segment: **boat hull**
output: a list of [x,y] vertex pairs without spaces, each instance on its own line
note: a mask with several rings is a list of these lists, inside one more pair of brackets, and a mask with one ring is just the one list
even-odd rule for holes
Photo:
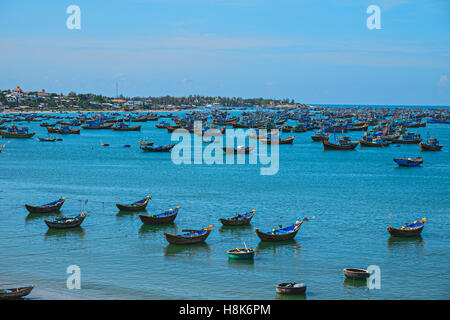
[[4,131],[0,131],[0,135],[4,138],[11,138],[24,139],[33,137],[35,134],[35,132],[24,134],[8,132]]
[[387,227],[387,230],[391,236],[396,237],[403,237],[401,238],[408,237],[416,237],[420,235],[423,230],[424,226],[424,225],[421,226],[416,228],[410,229],[404,229],[404,230],[392,227]]
[[142,204],[131,206],[125,205],[118,203],[116,203],[116,207],[121,211],[132,212],[137,211],[141,211],[145,210],[148,204],[152,197],[150,196],[146,198],[146,199]]
[[304,294],[306,291],[306,285],[302,285],[298,287],[286,287],[287,284],[290,284],[288,283],[280,283],[276,285],[276,293],[280,294],[293,295]]
[[219,221],[225,226],[235,226],[246,225],[250,224],[251,221],[254,215],[254,212],[250,217],[241,219],[229,219],[219,218]]
[[62,206],[63,205],[65,200],[60,201],[57,205],[45,207],[37,206],[25,205],[26,209],[30,212],[28,213],[47,213],[59,211]]
[[344,145],[346,146],[335,144],[324,140],[322,141],[324,149],[325,150],[336,150],[343,151],[350,150],[354,150],[358,144],[358,142],[353,142],[349,145]]
[[284,234],[270,234],[260,231],[257,227],[255,230],[256,234],[257,234],[261,241],[276,242],[285,241],[293,239],[296,235],[300,229],[300,226],[297,228],[292,232]]
[[359,142],[361,147],[385,147],[389,146],[390,143],[388,142],[379,143],[375,143],[367,141],[360,139]]
[[44,221],[49,228],[56,229],[64,229],[75,228],[81,225],[81,224],[84,220],[86,216],[85,215],[80,217],[79,217],[75,220],[71,222],[67,223],[61,223],[53,222],[48,220],[44,220]]
[[421,151],[439,151],[441,150],[443,146],[441,145],[429,145],[424,143],[420,143],[419,145],[421,149]]
[[368,271],[364,269],[354,268],[345,268],[347,269],[343,269],[343,274],[347,277],[345,278],[356,280],[362,280],[368,278],[370,274],[369,273]]
[[[243,251],[239,252],[233,252],[234,249],[230,249],[232,250],[228,250],[227,252],[229,259],[238,260],[250,260],[254,259],[255,250],[253,249],[248,249],[248,252]],[[239,248],[239,250],[245,250],[247,249]]]
[[187,244],[195,244],[204,242],[208,237],[212,229],[211,225],[206,232],[198,236],[186,237],[176,235],[167,233],[168,232],[164,232],[164,235],[169,243],[174,244],[182,245]]

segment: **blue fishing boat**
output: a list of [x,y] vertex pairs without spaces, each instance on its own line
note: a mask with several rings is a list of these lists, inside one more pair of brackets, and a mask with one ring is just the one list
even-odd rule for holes
[[159,224],[163,224],[172,223],[175,219],[177,216],[180,206],[177,206],[176,208],[165,211],[163,213],[150,215],[138,215],[141,220],[143,224],[148,224],[152,225]]
[[259,238],[263,241],[268,241],[273,242],[290,240],[294,238],[299,230],[304,221],[305,221],[309,220],[305,217],[302,221],[298,221],[294,224],[290,226],[283,228],[275,228],[270,231],[264,232],[260,231],[257,227],[255,231]]
[[415,158],[394,158],[393,161],[397,163],[399,166],[406,167],[416,167],[420,166],[423,162],[423,160],[421,157],[417,157]]
[[43,205],[37,206],[33,206],[25,204],[26,209],[31,213],[45,213],[54,212],[60,210],[66,199],[66,197],[63,197],[57,200]]
[[81,224],[84,220],[87,214],[87,210],[86,212],[81,213],[77,216],[73,217],[68,217],[58,218],[51,220],[44,220],[44,221],[47,225],[49,228],[58,229],[65,229],[74,228],[80,226]]
[[396,237],[410,237],[419,236],[421,233],[425,225],[426,219],[427,218],[422,218],[422,219],[418,221],[414,221],[413,223],[405,223],[405,225],[400,228],[396,228],[389,226],[387,229],[391,236]]
[[253,210],[251,211],[243,214],[239,214],[230,218],[219,218],[219,220],[223,225],[228,226],[246,225],[249,224],[254,215],[256,211],[257,210]]
[[168,242],[172,244],[193,244],[197,243],[204,242],[209,235],[213,227],[213,225],[211,225],[207,227],[199,230],[183,230],[181,231],[186,233],[175,235],[164,232],[164,234]]

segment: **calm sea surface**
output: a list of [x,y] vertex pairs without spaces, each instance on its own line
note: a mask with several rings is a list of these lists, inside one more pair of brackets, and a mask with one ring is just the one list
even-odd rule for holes
[[[436,136],[444,146],[443,151],[422,153],[418,145],[381,148],[359,148],[354,151],[323,151],[322,143],[312,143],[309,132],[296,134],[294,145],[280,145],[279,173],[272,176],[260,176],[260,165],[174,165],[168,153],[144,153],[138,148],[137,138],[152,137],[157,144],[170,144],[170,135],[164,130],[155,128],[155,122],[145,122],[141,132],[115,132],[111,130],[82,130],[80,135],[65,135],[62,142],[40,143],[36,139],[12,140],[0,156],[0,284],[34,284],[36,289],[51,290],[77,298],[167,299],[281,299],[275,293],[275,283],[286,281],[304,281],[308,287],[306,299],[449,299],[450,292],[450,124],[428,124],[426,128],[414,129],[426,137],[427,130]],[[89,213],[81,229],[56,232],[48,230],[44,222],[46,216],[29,215],[23,204],[38,205],[55,200],[60,196],[68,197],[60,215],[77,215],[83,206]],[[146,211],[154,214],[179,205],[181,209],[173,226],[143,226],[137,214],[119,214],[115,202],[128,203],[142,198],[148,194],[154,195]],[[286,226],[305,216],[314,218],[304,224],[294,240],[283,244],[261,243],[253,229],[269,230],[280,224]],[[162,233],[203,227],[214,223],[214,229],[204,245],[170,246]],[[381,270],[381,290],[370,290],[363,284],[345,281],[341,270],[346,267],[366,267],[377,264]],[[386,230],[387,225],[399,226],[423,217],[429,219],[420,239],[392,240]],[[257,254],[253,263],[238,263],[227,260],[226,249],[243,246],[244,240],[248,247],[256,248]],[[252,210],[257,209],[250,227],[224,228],[217,219]],[[66,267],[77,264],[81,269],[81,290],[66,290]],[[422,168],[399,168],[393,161],[394,157],[420,155],[425,159]],[[48,134],[36,122],[23,123],[43,138]],[[362,136],[361,132],[348,133],[355,140]],[[111,143],[111,147],[100,147],[100,141]],[[44,298],[32,292],[32,298]]]

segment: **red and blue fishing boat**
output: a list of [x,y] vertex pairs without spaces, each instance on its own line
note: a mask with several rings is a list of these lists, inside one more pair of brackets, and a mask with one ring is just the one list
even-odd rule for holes
[[242,214],[238,214],[230,218],[219,218],[219,220],[223,225],[228,226],[248,225],[253,217],[256,211],[257,210],[253,210]]
[[346,136],[341,138],[337,140],[336,139],[336,143],[334,143],[324,140],[322,140],[324,150],[338,150],[342,151],[349,150],[354,150],[358,144],[359,142],[350,140],[350,137]]
[[259,238],[263,241],[267,241],[274,242],[290,240],[294,238],[305,220],[306,222],[308,218],[304,218],[302,221],[298,221],[294,224],[290,226],[283,228],[275,228],[270,231],[264,232],[260,231],[257,227],[255,231]]
[[404,144],[417,144],[421,142],[423,140],[422,139],[419,134],[408,132],[408,133],[401,135],[397,138],[389,139],[393,142],[391,143]]
[[180,206],[168,210],[163,212],[164,213],[149,215],[138,215],[141,220],[143,224],[155,225],[160,224],[164,224],[173,223],[173,222],[177,216]]
[[44,220],[44,221],[49,228],[58,229],[64,229],[75,228],[81,225],[81,224],[84,220],[87,214],[87,210],[86,212],[81,213],[77,216],[73,217],[63,217],[50,220]]
[[120,122],[115,126],[114,125],[113,130],[116,131],[140,131],[142,126],[140,125],[133,126],[129,126],[128,124],[121,122]]
[[423,162],[423,159],[420,157],[416,157],[414,158],[394,158],[393,161],[397,163],[399,166],[406,167],[416,167],[420,166]]
[[421,220],[415,221],[412,223],[405,223],[405,225],[400,228],[396,228],[389,226],[387,229],[391,236],[396,237],[412,237],[419,236],[423,230],[424,226],[425,226],[426,218],[422,218]]
[[204,242],[209,235],[214,225],[210,225],[210,226],[203,228],[199,230],[182,230],[183,234],[173,235],[175,234],[170,234],[166,232],[164,232],[164,234],[168,242],[172,244],[194,244]]
[[26,209],[31,213],[47,213],[52,212],[59,211],[66,199],[66,197],[63,197],[55,201],[42,205],[38,206],[34,206],[25,204]]
[[127,205],[118,203],[116,203],[117,208],[121,211],[131,212],[134,211],[141,211],[145,210],[149,201],[151,200],[152,196],[153,195],[149,195],[144,198],[140,200],[133,202]]

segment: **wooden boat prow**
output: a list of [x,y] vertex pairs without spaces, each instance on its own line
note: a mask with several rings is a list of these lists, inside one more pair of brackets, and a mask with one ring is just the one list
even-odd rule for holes
[[0,289],[0,300],[16,299],[21,298],[26,296],[33,290],[34,286],[33,285],[31,286],[21,287],[4,289]]

